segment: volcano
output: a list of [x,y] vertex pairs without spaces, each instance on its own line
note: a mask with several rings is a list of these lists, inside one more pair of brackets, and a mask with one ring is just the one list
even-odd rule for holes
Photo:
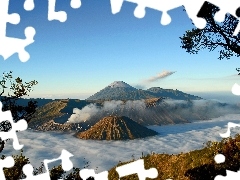
[[153,87],[146,90],[138,89],[133,87],[126,83],[122,81],[114,81],[114,82],[110,84],[103,89],[86,99],[86,100],[90,100],[92,101],[96,100],[100,101],[119,100],[124,100],[122,101],[129,100],[139,100],[144,99],[159,98],[163,98],[179,100],[199,100],[203,98],[200,98],[200,97],[188,94],[178,90],[166,89],[165,89],[158,87]]
[[103,118],[93,126],[89,129],[83,132],[82,132],[75,134],[76,137],[82,139],[104,140],[123,140],[141,138],[145,138],[145,137],[157,135],[158,133],[154,131],[149,129],[146,127],[141,125],[129,118],[125,116],[108,116]]

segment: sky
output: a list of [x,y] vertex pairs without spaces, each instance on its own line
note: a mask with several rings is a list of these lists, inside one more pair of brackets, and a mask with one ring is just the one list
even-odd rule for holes
[[[211,120],[191,122],[193,123],[159,126],[149,126],[148,128],[158,131],[159,135],[142,139],[138,139],[125,141],[104,141],[84,140],[78,139],[72,136],[74,134],[51,132],[33,132],[29,130],[18,132],[18,136],[20,144],[24,144],[23,151],[23,155],[27,155],[31,164],[35,167],[39,167],[44,159],[54,159],[60,156],[62,149],[65,149],[74,155],[71,159],[73,166],[82,169],[87,161],[89,165],[88,169],[95,169],[97,173],[107,170],[118,164],[119,161],[128,161],[134,158],[137,159],[143,154],[150,154],[153,152],[158,153],[177,154],[183,152],[185,153],[194,150],[203,148],[208,141],[219,141],[222,139],[219,133],[223,134],[227,132],[227,126],[228,122],[239,123],[240,119],[240,114],[229,114]],[[5,156],[10,155],[16,155],[21,153],[12,149],[12,140],[9,140],[6,144],[3,152]],[[230,134],[233,138],[235,134],[239,132],[239,127],[230,129],[232,130]],[[49,165],[50,169],[54,165],[59,165],[58,162]],[[50,147],[52,151],[48,151]]]
[[[77,98],[84,99],[99,91],[114,81],[123,81],[135,87],[142,87],[145,89],[152,87],[161,87],[167,89],[176,89],[204,97],[239,100],[239,98],[231,94],[231,89],[234,83],[239,82],[239,77],[236,70],[238,66],[237,59],[233,57],[229,60],[218,60],[218,52],[209,52],[206,50],[201,51],[198,55],[192,55],[187,53],[181,47],[181,42],[179,37],[183,35],[185,31],[194,27],[182,7],[169,11],[172,20],[171,24],[164,26],[160,24],[161,12],[147,9],[145,17],[141,19],[136,18],[133,14],[136,5],[124,1],[121,11],[117,14],[112,14],[109,0],[82,0],[82,6],[78,9],[74,9],[70,7],[70,1],[57,1],[56,6],[57,11],[62,10],[67,12],[67,21],[63,23],[58,21],[48,21],[47,16],[48,11],[47,0],[35,0],[35,9],[32,11],[25,11],[23,7],[24,0],[10,0],[9,13],[18,13],[21,17],[21,22],[17,25],[7,24],[7,36],[11,37],[24,38],[24,29],[28,26],[32,26],[36,29],[35,42],[25,48],[30,54],[30,60],[24,63],[21,62],[16,54],[5,60],[0,56],[0,72],[12,71],[15,77],[20,77],[25,81],[37,80],[38,84],[31,93],[29,97],[54,98]],[[166,72],[170,74],[164,78],[157,78]]]

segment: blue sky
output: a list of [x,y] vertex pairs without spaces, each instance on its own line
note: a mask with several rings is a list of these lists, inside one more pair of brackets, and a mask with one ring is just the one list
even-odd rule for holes
[[[180,48],[181,43],[179,38],[185,31],[194,27],[187,15],[181,8],[175,9],[169,12],[172,18],[171,24],[167,26],[160,25],[161,12],[148,9],[146,15],[143,19],[137,19],[133,14],[136,5],[125,1],[120,13],[113,15],[111,12],[110,0],[82,0],[82,6],[78,9],[72,9],[70,6],[70,0],[66,1],[57,1],[56,10],[62,10],[66,11],[68,18],[66,22],[62,23],[58,21],[48,21],[47,16],[47,0],[35,0],[35,10],[28,12],[23,9],[24,0],[10,0],[9,13],[19,13],[21,17],[21,22],[17,25],[8,24],[7,29],[7,36],[24,38],[24,30],[26,26],[32,26],[36,29],[35,42],[25,49],[31,54],[30,60],[25,63],[21,62],[16,54],[4,61],[0,56],[0,71],[13,71],[14,76],[20,76],[23,80],[28,81],[36,79],[39,83],[30,95],[31,97],[76,98],[84,99],[102,89],[114,81],[123,81],[134,86],[139,85],[143,85],[147,88],[155,86],[170,89],[178,89],[188,93],[201,94],[207,93],[212,94],[216,93],[228,95],[235,99],[239,97],[231,95],[231,87],[240,80],[235,68],[240,67],[236,57],[229,60],[217,60],[218,53],[205,50],[196,55],[190,55]],[[144,84],[145,80],[156,75],[164,71],[177,71],[169,76],[152,83]]]

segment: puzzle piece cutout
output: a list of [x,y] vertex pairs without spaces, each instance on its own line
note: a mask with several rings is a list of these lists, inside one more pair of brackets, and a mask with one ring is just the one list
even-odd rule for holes
[[[227,126],[227,132],[225,133],[220,133],[220,136],[224,138],[225,138],[229,137],[231,132],[231,128],[240,127],[240,124],[236,124],[236,123],[229,122]],[[236,83],[232,86],[232,90],[231,90],[234,95],[240,95],[240,86]]]
[[[34,170],[32,165],[30,164],[26,164],[25,166],[24,164],[22,171],[23,169],[24,174],[28,177],[24,180],[51,180],[50,175],[48,169],[47,172],[34,176],[33,175],[33,170]],[[19,179],[22,180],[24,179]]]
[[[236,180],[240,179],[240,171],[236,172],[231,171],[227,170],[226,171],[226,176],[218,175],[213,179],[216,180],[226,180],[224,179]],[[225,161],[225,156],[221,154],[217,154],[214,159],[215,159],[215,162],[219,164],[220,163],[226,162]]]
[[[6,27],[7,23],[14,24],[19,24],[20,20],[20,18],[19,14],[15,13],[11,14],[8,14],[9,2],[9,0],[1,0],[0,3],[0,17],[1,15],[0,24],[0,55],[2,55],[4,59],[5,60],[11,56],[16,53],[18,53],[18,56],[21,61],[24,62],[28,61],[30,57],[29,53],[25,50],[26,47],[34,42],[34,37],[36,33],[35,29],[32,27],[26,27],[25,30],[25,35],[26,39],[21,39],[10,37],[6,37]],[[67,18],[67,15],[65,11],[60,11],[56,12],[55,10],[56,0],[48,0],[48,20],[50,21],[54,20],[58,20],[61,22],[65,22]],[[33,0],[25,0],[24,2],[24,6],[23,6],[26,11],[30,11],[34,9],[35,5]],[[81,4],[81,0],[71,0],[70,2],[70,6],[75,9],[80,8]]]
[[[171,18],[167,12],[168,11],[181,6],[182,4],[181,0],[177,1],[171,0],[166,2],[162,1],[150,0],[125,0],[126,1],[137,4],[137,6],[134,11],[134,16],[138,18],[142,18],[145,16],[146,12],[145,8],[148,8],[160,11],[162,11],[162,17],[160,22],[162,25],[166,25],[170,23],[171,22]],[[114,14],[119,13],[123,4],[124,0],[114,0],[110,0],[112,12]]]
[[[57,0],[48,0],[48,19],[49,21],[56,20],[57,20],[61,22],[65,22],[67,19],[67,13],[64,11],[55,11],[56,1]],[[34,4],[34,0],[25,0],[24,7],[25,10],[29,11],[33,10],[35,5]],[[81,7],[81,0],[72,0],[70,1],[70,5],[73,9],[77,9]]]
[[151,168],[147,170],[145,170],[144,165],[144,160],[142,159],[135,161],[128,164],[124,165],[121,166],[116,168],[117,173],[118,171],[119,177],[119,178],[130,175],[135,174],[137,174],[139,179],[140,180],[145,180],[147,178],[152,178],[150,179],[157,178],[158,174],[158,172],[156,168]]
[[[210,2],[216,6],[218,6],[220,9],[220,11],[216,12],[215,16],[214,17],[215,21],[222,22],[224,21],[225,17],[226,14],[228,13],[235,17],[235,18],[239,19],[240,16],[238,15],[237,10],[240,6],[240,1],[238,0],[227,0],[229,1],[221,0],[209,0],[209,2]],[[240,24],[238,22],[238,24],[234,31],[233,36],[236,36],[239,32],[240,28]]]
[[46,170],[46,172],[38,175],[33,176],[33,166],[31,164],[27,164],[23,166],[23,171],[26,176],[26,178],[20,180],[51,180],[50,177],[48,165],[49,163],[54,162],[60,160],[62,161],[62,168],[64,171],[68,171],[72,169],[73,167],[73,165],[70,159],[73,155],[67,151],[63,149],[60,156],[58,158],[49,160],[44,160],[44,166]]
[[11,139],[13,139],[13,147],[15,150],[19,150],[23,148],[23,145],[20,145],[18,139],[16,132],[17,131],[22,131],[26,130],[28,126],[27,122],[23,119],[15,123],[13,120],[13,118],[10,110],[8,111],[3,112],[2,109],[2,104],[0,101],[0,122],[6,121],[6,120],[10,122],[12,127],[8,132],[4,132],[2,131],[0,132],[0,136],[2,140]]
[[232,86],[232,90],[231,90],[233,94],[239,96],[240,94],[240,86],[236,83]]
[[[51,21],[53,20],[57,20],[61,22],[65,22],[67,19],[67,13],[64,11],[60,11],[56,12],[55,10],[56,0],[48,0],[48,20]],[[80,8],[81,4],[81,0],[71,0],[70,5],[71,7],[75,9]]]
[[[187,14],[197,28],[202,29],[206,26],[206,20],[197,16],[198,13],[202,7],[205,1],[206,0],[199,0],[195,1],[191,0],[172,0],[166,1],[146,0],[125,0],[126,1],[128,2],[137,4],[137,7],[135,8],[134,13],[135,17],[139,18],[143,18],[145,16],[146,12],[145,8],[148,8],[162,12],[162,15],[160,23],[163,25],[167,25],[171,22],[171,18],[167,11],[177,8],[181,6],[184,6]],[[237,18],[238,18],[236,11],[240,5],[240,0],[232,0],[228,1],[224,0],[208,0],[208,3],[209,2],[216,6],[220,8],[220,11],[217,12],[214,17],[216,21],[220,22],[224,21],[225,17],[226,14],[229,13],[233,16]],[[124,0],[116,0],[110,0],[112,13],[115,14],[119,12],[121,10]],[[237,35],[240,29],[240,25],[238,24],[233,35]]]
[[34,0],[25,0],[24,4],[24,8],[26,11],[30,11],[34,9],[35,5],[34,4]]
[[[226,171],[226,176],[218,175],[213,179],[216,180],[223,180],[227,179],[236,180],[240,179],[240,171],[235,172],[227,170]],[[225,138],[229,137],[231,132],[231,128],[238,127],[240,127],[240,124],[236,124],[236,123],[229,122],[227,126],[228,126],[227,131],[226,133],[220,133],[220,136],[224,138]],[[240,86],[236,83],[235,83],[232,88],[232,93],[235,95],[240,95]],[[225,162],[225,156],[221,154],[217,154],[214,159],[215,159],[216,163],[221,163]]]
[[25,63],[30,57],[30,55],[25,51],[25,47],[34,42],[35,30],[33,27],[29,27],[25,28],[25,35],[26,39],[21,39],[9,37],[6,37],[6,26],[8,22],[12,24],[18,24],[20,21],[20,17],[17,13],[9,14],[8,13],[9,4],[9,0],[1,0],[0,3],[0,17],[1,15],[0,24],[0,55],[2,55],[4,59],[5,60],[17,52],[20,60]]
[[237,72],[238,70],[238,75],[240,75],[240,68],[236,68]]
[[69,153],[68,151],[63,149],[60,156],[58,158],[50,160],[44,160],[44,166],[48,168],[47,164],[53,162],[57,161],[58,160],[62,160],[62,166],[63,170],[68,171],[73,168],[73,165],[70,159],[70,157],[73,157],[73,154]]
[[226,170],[226,176],[218,175],[213,179],[216,180],[239,180],[240,178],[240,171],[235,172],[233,171]]
[[94,179],[95,180],[108,180],[108,171],[106,171],[96,174],[95,173],[93,169],[82,169],[82,171],[81,169],[79,173],[80,177],[84,180],[86,180],[90,177],[93,177]]
[[0,178],[1,180],[5,180],[6,179],[4,173],[3,168],[9,168],[13,167],[15,162],[14,161],[13,157],[10,156],[6,157],[6,158],[2,160],[1,158],[0,161]]
[[220,133],[220,135],[222,138],[226,138],[230,136],[231,130],[230,131],[231,128],[240,127],[240,124],[236,124],[236,123],[229,122],[227,126],[228,126],[227,131],[226,133]]
[[219,164],[225,162],[225,156],[221,154],[216,154],[218,155],[215,155],[214,159],[217,164]]
[[[227,13],[222,13],[225,12],[221,9],[222,10],[217,10],[214,15],[214,20],[218,22],[223,22],[225,19],[225,17]],[[208,5],[207,1],[205,1],[202,7],[198,13],[197,16],[200,17],[204,18],[205,14],[207,13],[206,11],[209,5]],[[240,24],[238,23],[237,25],[233,24],[232,25],[231,29],[233,29],[233,31],[229,33],[232,33],[234,37],[235,36],[239,33]],[[235,14],[234,12],[228,16],[232,16],[231,17],[236,19],[239,23],[239,19],[236,10],[235,9]],[[216,8],[218,7],[216,6],[215,6]],[[235,15],[233,16],[232,14],[233,14]],[[212,5],[214,6],[213,3]]]

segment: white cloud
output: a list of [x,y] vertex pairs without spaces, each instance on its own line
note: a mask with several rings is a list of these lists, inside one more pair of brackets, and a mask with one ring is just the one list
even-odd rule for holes
[[75,108],[73,109],[73,113],[68,120],[69,122],[74,123],[84,122],[88,120],[91,116],[95,115],[99,110],[99,108],[94,104],[90,104],[84,107],[80,110],[81,109]]
[[159,73],[155,76],[151,77],[144,81],[149,82],[154,82],[160,79],[161,79],[165,78],[175,73],[177,71],[164,71],[160,73]]
[[[131,100],[124,102],[119,100],[105,101],[102,107],[98,106],[95,104],[90,104],[86,106],[81,109],[75,108],[73,109],[73,113],[67,121],[71,123],[75,123],[84,122],[95,116],[103,117],[107,114],[112,113],[120,113],[120,115],[125,116],[131,117],[131,112],[134,111],[139,113],[138,116],[144,115],[146,117],[152,115],[153,111],[156,112],[160,111],[164,109],[166,112],[171,111],[176,115],[177,114],[188,119],[189,115],[195,113],[202,117],[206,117],[205,112],[211,113],[210,117],[217,117],[224,114],[235,113],[239,111],[230,104],[222,107],[217,103],[220,101],[208,100],[192,100],[193,106],[189,107],[188,102],[184,100],[180,100],[164,99],[165,103],[161,105],[161,103],[154,107],[150,109],[146,108],[145,100],[137,100],[131,101]],[[183,106],[187,106],[187,108]]]
[[[104,141],[82,140],[76,138],[72,136],[74,134],[47,132],[37,132],[25,131],[17,133],[21,144],[24,144],[23,154],[30,158],[31,164],[36,167],[40,166],[40,162],[46,159],[51,159],[59,157],[62,149],[65,149],[74,155],[71,159],[75,167],[83,168],[85,161],[90,161],[90,166],[87,168],[94,168],[98,167],[97,172],[108,170],[114,166],[120,161],[127,161],[132,159],[133,154],[135,158],[139,158],[143,152],[145,154],[153,152],[160,153],[166,153],[173,154],[202,148],[204,143],[210,140],[213,141],[220,141],[221,139],[219,133],[224,133],[227,129],[227,123],[230,121],[236,123],[240,123],[240,114],[230,114],[232,115],[227,115],[207,121],[199,121],[192,123],[163,126],[152,126],[149,128],[156,130],[160,135],[148,138],[125,141]],[[19,151],[15,151],[12,147],[11,140],[6,143],[6,148],[2,151],[5,156],[20,153]],[[239,128],[235,128],[234,133],[239,132]]]
[[99,107],[95,104],[90,104],[84,107],[80,110],[81,109],[75,108],[73,109],[73,113],[69,119],[68,118],[68,122],[73,123],[77,123],[86,121],[90,119],[90,118],[98,113],[100,114],[106,112],[110,112],[110,113],[118,110],[119,109],[127,108],[128,109],[132,109],[143,110],[146,106],[144,100],[142,100],[128,101],[124,103],[123,101],[117,100],[113,100],[111,101],[106,101],[104,102],[102,107]]
[[152,83],[154,83],[161,79],[163,79],[175,73],[177,71],[167,71],[165,70],[159,73],[155,76],[150,77],[146,79],[142,80],[138,83],[137,83],[134,85],[133,86],[138,89],[146,89],[150,87],[151,87]]

